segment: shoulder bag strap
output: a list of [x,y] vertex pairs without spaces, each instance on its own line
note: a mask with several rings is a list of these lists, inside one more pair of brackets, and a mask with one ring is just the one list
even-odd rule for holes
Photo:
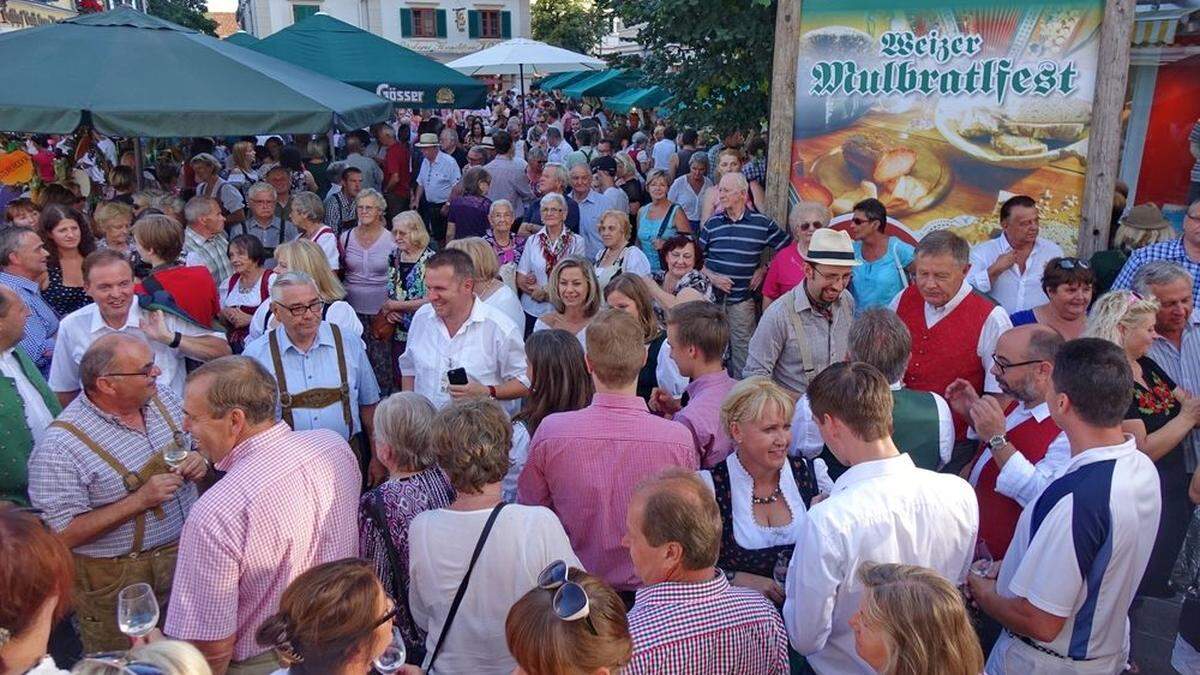
[[404,599],[399,588],[399,576],[401,568],[399,552],[390,536],[390,532],[383,506],[382,495],[370,500],[367,511],[367,515],[375,525],[384,544],[389,561],[392,568],[392,581],[391,588],[387,589],[394,600]]
[[479,557],[499,513],[507,503],[501,502],[494,507],[483,529],[477,542],[465,575],[456,592],[432,655],[426,667],[426,673],[432,673],[433,665],[443,646],[446,638],[468,586],[473,569]]
[[294,421],[292,412],[291,399],[288,389],[277,338],[277,329],[271,329],[269,333],[269,346],[274,367],[276,378],[280,393],[280,401],[282,418],[289,426],[294,428]]
[[900,262],[898,253],[896,249],[899,242],[897,239],[893,238],[887,254],[892,256],[893,263],[899,277],[902,290],[907,288],[909,284],[907,275],[903,267]]
[[[660,225],[655,238],[661,239],[667,228],[673,226],[675,214],[678,208],[678,205],[672,203],[669,207]],[[649,215],[649,211],[647,211],[647,216]]]

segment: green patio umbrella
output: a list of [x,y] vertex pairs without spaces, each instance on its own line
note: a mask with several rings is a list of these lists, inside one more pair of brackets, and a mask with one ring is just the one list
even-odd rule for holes
[[252,50],[296,64],[357,87],[371,91],[402,106],[461,108],[480,108],[486,104],[486,85],[411,50],[321,12],[319,12],[248,46]]
[[656,85],[651,87],[630,89],[616,95],[604,98],[604,107],[608,108],[623,114],[633,108],[655,108],[666,102],[671,97],[668,91]]
[[0,52],[6,56],[0,75],[0,131],[68,134],[86,122],[103,134],[124,137],[228,136],[275,133],[322,133],[333,127],[345,130],[360,128],[391,117],[393,104],[374,95],[313,72],[122,6],[110,12],[81,15],[62,22],[0,34]]
[[580,71],[572,71],[550,75],[534,85],[534,88],[539,88],[544,91],[553,91],[592,75],[596,74],[596,71],[582,70]]
[[260,41],[259,38],[255,37],[247,32],[242,30],[240,30],[223,39],[227,42],[244,47],[254,44]]
[[562,88],[563,94],[569,98],[580,99],[586,96],[600,97],[614,95],[626,90],[635,84],[637,76],[629,71],[620,68],[602,71],[584,79],[578,80]]

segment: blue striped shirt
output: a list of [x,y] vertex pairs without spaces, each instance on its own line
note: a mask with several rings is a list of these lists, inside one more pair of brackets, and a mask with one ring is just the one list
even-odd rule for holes
[[1182,240],[1177,239],[1149,245],[1133,251],[1119,273],[1112,286],[1112,290],[1121,289],[1131,289],[1133,280],[1140,268],[1150,262],[1166,260],[1177,263],[1186,269],[1193,276],[1193,301],[1200,307],[1200,262],[1192,260],[1187,254]]
[[5,272],[0,271],[0,284],[8,287],[22,299],[30,311],[20,344],[43,375],[48,376],[59,321],[57,315],[41,296],[39,286],[37,282]]
[[725,213],[716,214],[702,225],[697,242],[705,261],[705,266],[712,272],[727,276],[733,280],[732,289],[726,299],[731,302],[738,302],[749,298],[749,283],[754,273],[762,263],[761,254],[768,246],[778,252],[791,242],[791,237],[770,218],[760,213],[746,209],[739,220],[733,220]]

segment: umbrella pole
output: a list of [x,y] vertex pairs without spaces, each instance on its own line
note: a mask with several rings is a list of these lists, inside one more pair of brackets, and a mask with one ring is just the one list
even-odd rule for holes
[[136,182],[135,184],[139,190],[144,188],[143,146],[141,137],[136,137],[133,139],[134,145]]
[[519,74],[522,100],[521,113],[521,122],[522,136],[524,137],[526,130],[525,128],[526,124],[526,96],[523,69],[523,64],[519,64]]

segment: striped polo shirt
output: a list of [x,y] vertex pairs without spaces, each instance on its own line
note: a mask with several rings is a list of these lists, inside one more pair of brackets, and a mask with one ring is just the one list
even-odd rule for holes
[[[1151,459],[1137,449],[1132,436],[1120,445],[1088,449],[1072,457],[1061,476],[1046,487],[1023,511],[999,574],[997,589],[1002,597],[1022,597],[1041,610],[1067,620],[1052,642],[1036,644],[1075,660],[1111,661],[1117,666],[1123,666],[1128,649],[1128,610],[1147,564],[1156,537],[1161,508],[1158,474]],[[1017,646],[1007,633],[995,644],[986,672],[993,673],[1008,649]]]
[[731,302],[739,302],[749,297],[749,283],[755,271],[762,263],[761,254],[768,247],[778,251],[792,241],[790,235],[776,224],[771,218],[747,208],[739,219],[735,220],[724,212],[714,215],[702,225],[698,239],[698,245],[705,260],[705,265],[710,271],[730,277],[734,284],[726,299]]

